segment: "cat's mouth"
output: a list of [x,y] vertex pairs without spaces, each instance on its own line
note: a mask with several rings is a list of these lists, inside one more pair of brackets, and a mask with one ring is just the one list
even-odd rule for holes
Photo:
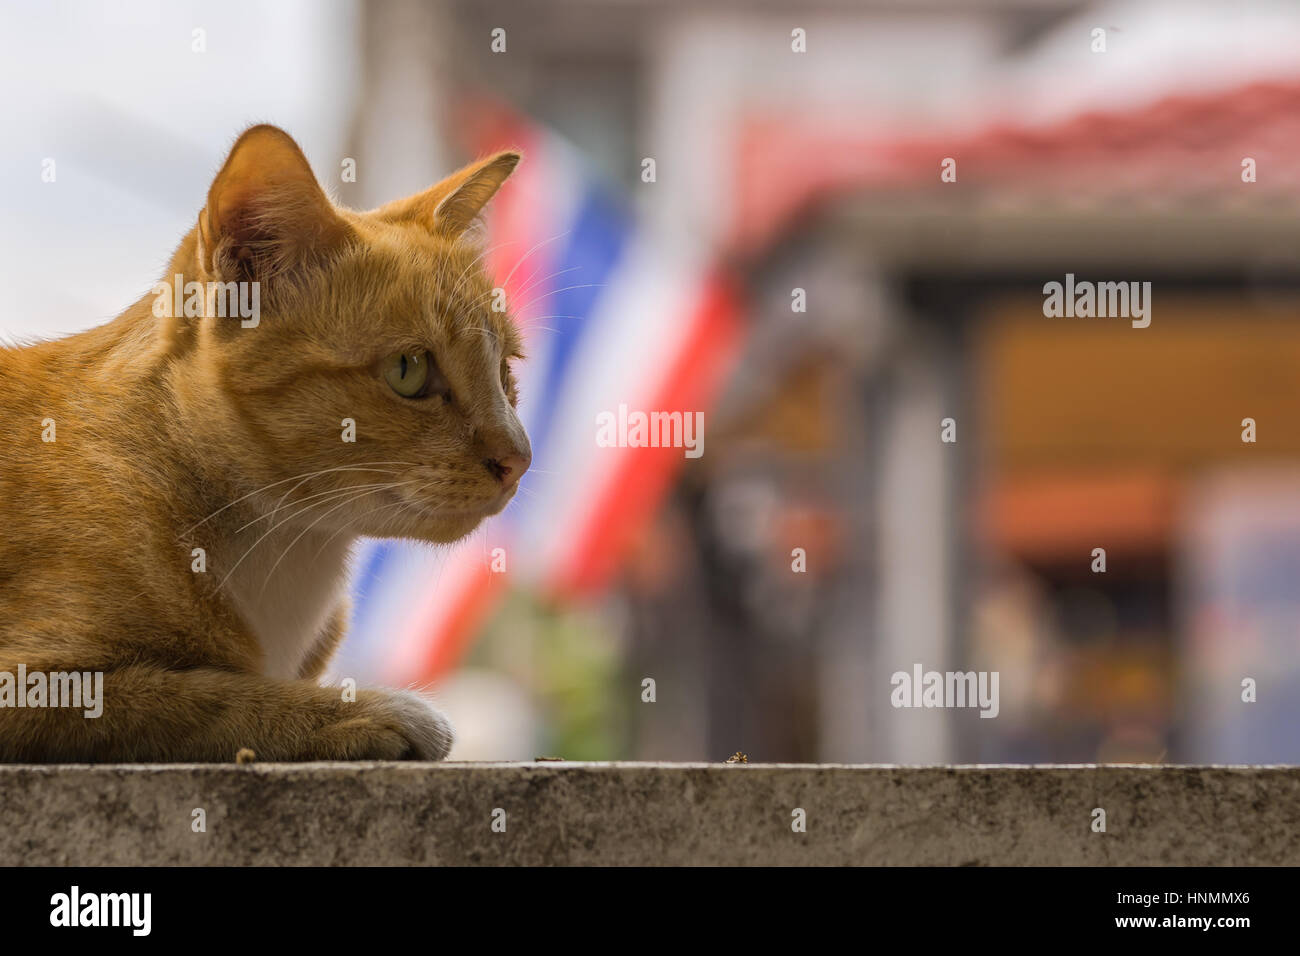
[[387,533],[377,528],[371,533],[377,536],[410,536],[412,523],[417,528],[415,536],[427,541],[446,543],[457,540],[472,532],[482,521],[503,511],[513,498],[517,490],[517,484],[503,489],[481,501],[455,504],[424,501],[402,497],[400,528],[389,529]]
[[478,521],[500,514],[513,499],[514,491],[513,489],[501,493],[480,506],[461,509],[453,509],[441,510],[437,513],[450,517],[471,519]]
[[513,499],[519,485],[515,484],[497,494],[494,499],[485,506],[484,517],[489,517],[500,513]]
[[486,518],[500,513],[514,497],[516,487],[510,487],[478,502],[456,505],[414,501],[408,502],[413,508],[435,515],[447,517],[467,517]]

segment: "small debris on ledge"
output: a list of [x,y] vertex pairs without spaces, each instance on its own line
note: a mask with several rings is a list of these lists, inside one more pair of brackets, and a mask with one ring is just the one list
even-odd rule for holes
[[247,748],[241,748],[237,753],[235,759],[236,765],[250,764],[256,760],[255,752],[251,749]]
[[726,759],[725,763],[748,763],[748,755],[742,751],[737,751],[730,757]]
[[536,762],[563,762],[566,758],[553,756],[539,756],[534,758]]

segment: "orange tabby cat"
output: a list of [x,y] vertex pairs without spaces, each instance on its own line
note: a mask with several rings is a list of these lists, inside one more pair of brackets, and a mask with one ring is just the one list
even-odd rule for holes
[[[274,126],[256,126],[241,135],[212,185],[196,226],[181,242],[160,285],[102,328],[0,354],[0,761],[230,761],[242,747],[271,760],[441,759],[452,744],[449,723],[422,697],[409,691],[363,690],[351,695],[316,683],[344,632],[346,557],[357,535],[453,542],[505,507],[530,461],[530,445],[518,419],[509,361],[521,354],[518,334],[506,316],[492,309],[492,290],[467,231],[520,159],[508,151],[470,165],[425,192],[363,214],[336,207],[323,193],[295,141]],[[69,697],[69,674],[83,678],[86,698],[102,673],[101,713]],[[258,311],[232,315],[223,294]]]

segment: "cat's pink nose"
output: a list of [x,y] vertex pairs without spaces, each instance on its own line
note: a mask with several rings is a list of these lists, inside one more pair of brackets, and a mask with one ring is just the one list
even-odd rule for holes
[[522,453],[512,452],[499,457],[484,458],[483,463],[490,473],[507,487],[516,483],[529,466],[531,462],[531,453],[526,451]]

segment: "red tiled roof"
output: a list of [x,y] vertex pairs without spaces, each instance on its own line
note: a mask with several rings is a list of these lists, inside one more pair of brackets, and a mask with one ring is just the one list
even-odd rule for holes
[[[1213,94],[1173,96],[1134,111],[1084,113],[1058,123],[1033,127],[994,123],[973,134],[948,137],[872,134],[844,125],[789,117],[750,116],[740,126],[735,241],[739,247],[760,247],[806,207],[845,195],[869,193],[1011,204],[1052,202],[1066,206],[1112,207],[1127,214],[1140,206],[1178,206],[1212,204],[1224,209],[1274,207],[1280,202],[1300,205],[1300,83],[1261,83]],[[940,164],[946,156],[957,160],[957,183],[940,182]],[[1257,183],[1242,183],[1242,161],[1246,156],[1256,160]]]

